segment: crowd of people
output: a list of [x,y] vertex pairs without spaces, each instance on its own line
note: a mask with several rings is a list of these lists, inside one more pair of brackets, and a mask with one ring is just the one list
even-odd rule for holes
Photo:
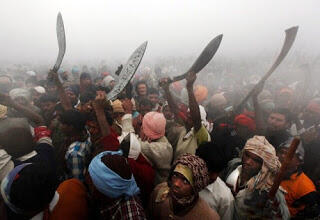
[[[77,219],[251,219],[318,219],[320,215],[320,149],[320,97],[315,93],[304,93],[303,86],[292,87],[284,83],[255,85],[248,83],[238,86],[214,86],[210,88],[197,82],[197,74],[189,72],[185,80],[172,83],[168,76],[156,80],[150,68],[144,75],[134,78],[114,100],[107,100],[107,95],[117,83],[117,75],[104,72],[97,76],[74,68],[70,72],[61,69],[57,72],[49,71],[46,79],[40,80],[38,74],[32,71],[14,78],[9,74],[0,74],[0,180],[1,186],[0,209],[0,219]],[[281,166],[284,162],[288,164],[274,197],[269,196],[270,189],[275,186]],[[298,137],[300,141],[292,160],[287,161],[287,155],[293,139]],[[247,93],[254,88],[253,96],[242,106],[240,112],[234,111]]]

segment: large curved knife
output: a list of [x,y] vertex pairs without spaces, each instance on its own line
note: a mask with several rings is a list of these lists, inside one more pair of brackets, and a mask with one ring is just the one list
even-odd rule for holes
[[62,62],[66,49],[66,39],[65,34],[64,25],[61,13],[59,12],[57,16],[56,31],[58,43],[59,49],[58,56],[55,64],[53,68],[53,71],[56,72],[58,71]]
[[212,40],[209,43],[202,52],[197,59],[193,64],[189,70],[185,73],[179,76],[174,77],[171,81],[173,82],[181,80],[185,78],[189,72],[199,73],[210,61],[213,57],[218,49],[222,40],[223,35],[221,34],[220,34]]
[[116,98],[122,91],[127,85],[135,73],[142,59],[146,49],[147,45],[147,41],[146,41],[135,50],[128,60],[126,64],[119,74],[119,81],[111,91],[107,94],[107,98],[108,100],[112,100]]

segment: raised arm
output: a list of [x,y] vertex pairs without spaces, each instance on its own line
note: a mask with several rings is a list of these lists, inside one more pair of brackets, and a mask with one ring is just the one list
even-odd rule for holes
[[0,104],[10,107],[14,109],[22,114],[27,118],[34,122],[37,126],[40,126],[45,125],[43,118],[39,114],[28,108],[17,103],[10,98],[10,96],[0,93]]
[[163,89],[165,93],[165,98],[167,99],[170,109],[174,114],[175,118],[178,119],[179,117],[179,111],[178,106],[175,102],[169,89],[170,84],[169,79],[170,78],[162,78],[161,80],[160,78],[159,84]]
[[104,110],[107,101],[106,97],[106,93],[103,91],[97,91],[97,95],[92,105],[95,111],[97,119],[100,129],[102,136],[103,137],[108,136],[110,133],[110,126],[108,122],[107,121]]
[[264,128],[265,124],[264,126],[263,114],[260,106],[258,102],[258,96],[261,92],[263,90],[264,84],[265,83],[263,83],[256,87],[256,88],[252,95],[253,104],[255,112],[255,117],[256,127],[258,132],[262,132]]
[[201,118],[199,106],[194,95],[193,89],[193,85],[196,79],[196,74],[192,72],[190,72],[186,78],[187,82],[187,89],[189,101],[189,106],[190,112],[194,127],[196,133],[201,127]]
[[50,71],[48,75],[48,78],[54,80],[54,81],[57,86],[59,98],[62,106],[65,111],[73,109],[72,108],[71,102],[69,98],[65,92],[65,91],[62,84],[59,79],[58,74],[56,72]]

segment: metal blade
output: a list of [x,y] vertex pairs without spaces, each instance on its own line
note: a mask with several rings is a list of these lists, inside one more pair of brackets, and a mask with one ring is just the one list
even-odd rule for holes
[[57,18],[56,28],[57,38],[58,42],[59,50],[58,56],[55,64],[53,68],[53,71],[56,72],[59,70],[61,64],[65,53],[66,47],[66,42],[64,26],[62,17],[60,12],[59,11]]
[[283,60],[286,56],[290,50],[296,37],[298,29],[298,26],[294,26],[286,30],[285,31],[286,34],[284,43],[282,47],[281,51],[276,60],[273,64],[269,70],[261,79],[256,85],[241,102],[235,109],[236,114],[237,113],[241,110],[243,106],[248,100],[252,95],[256,88],[266,81],[279,65]]
[[290,50],[293,44],[297,34],[298,28],[298,26],[294,26],[286,30],[285,31],[286,34],[284,43],[282,47],[281,51],[276,60],[269,70],[261,80],[266,80],[275,70],[283,60],[286,56]]
[[213,57],[218,49],[222,40],[223,34],[219,35],[209,42],[209,43],[204,49],[197,59],[193,64],[189,70],[185,73],[179,76],[174,77],[172,81],[174,82],[177,81],[184,79],[190,71],[191,72],[197,73],[199,72],[206,66]]
[[117,95],[121,93],[122,91],[127,85],[135,73],[142,59],[146,49],[147,45],[147,41],[146,41],[135,50],[128,60],[126,64],[119,74],[119,81],[115,86],[107,95],[107,100],[111,100],[115,99]]

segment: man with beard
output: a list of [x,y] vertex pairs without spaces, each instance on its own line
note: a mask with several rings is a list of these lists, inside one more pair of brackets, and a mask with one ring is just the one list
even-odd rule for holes
[[279,145],[287,140],[290,136],[289,132],[287,130],[291,124],[291,117],[290,112],[286,109],[274,109],[270,114],[267,121],[267,127],[265,133],[266,138],[272,146],[276,149],[277,149]]
[[309,102],[303,113],[302,117],[303,121],[303,127],[306,129],[314,125],[314,124],[318,124],[320,121],[320,98],[315,98]]
[[[240,219],[257,219],[278,217],[282,217],[282,219],[288,219],[290,215],[285,201],[284,196],[280,190],[277,191],[275,199],[277,201],[270,201],[271,204],[266,206],[268,201],[267,192],[271,189],[275,177],[280,168],[281,164],[276,155],[274,147],[262,136],[255,136],[248,140],[243,150],[242,149],[241,165],[235,168],[235,169],[229,166],[230,171],[226,178],[226,182],[233,192],[235,196],[235,212],[239,220]],[[274,205],[278,203],[278,206]]]
[[151,219],[186,219],[184,220],[193,219],[208,219],[212,220],[216,219],[220,219],[219,215],[212,209],[209,206],[204,200],[199,197],[199,193],[203,188],[209,184],[209,177],[207,168],[205,162],[197,156],[189,154],[185,154],[176,160],[171,169],[168,181],[160,184],[155,188],[151,196],[149,208]]

